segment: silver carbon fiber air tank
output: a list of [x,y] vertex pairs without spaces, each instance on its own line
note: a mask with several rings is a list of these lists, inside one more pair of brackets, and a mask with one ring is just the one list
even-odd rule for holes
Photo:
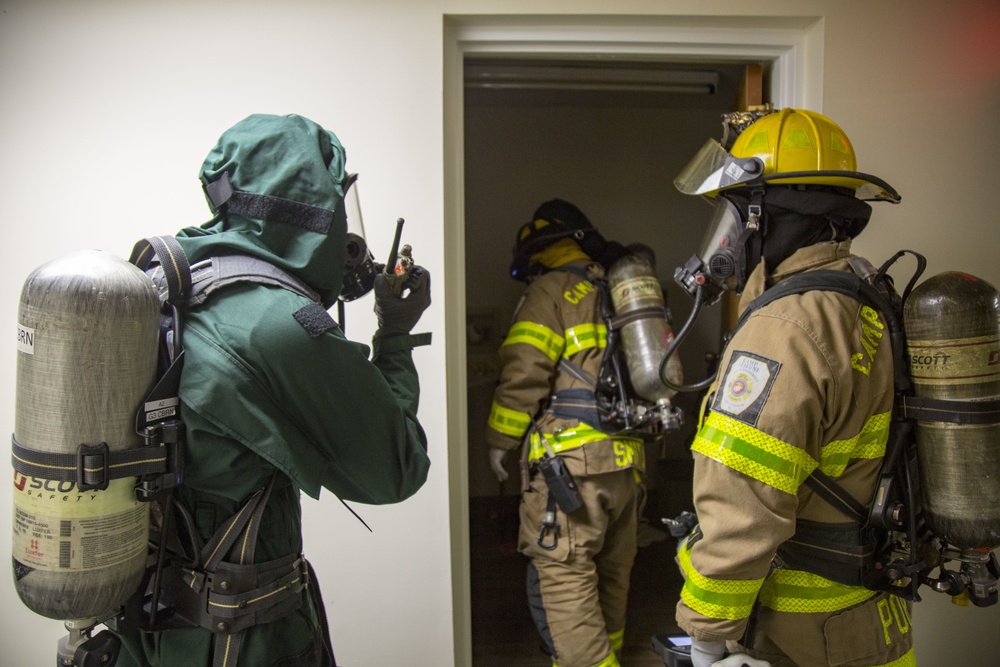
[[[1000,294],[987,282],[965,273],[947,272],[929,278],[912,291],[903,309],[911,372],[916,396],[968,401],[1000,397]],[[1000,546],[1000,424],[960,424],[943,421],[917,421],[917,448],[924,513],[931,531],[955,547],[963,549],[988,549]]]
[[[150,280],[136,266],[103,251],[80,251],[54,260],[36,269],[24,282],[19,306],[14,439],[22,447],[38,452],[75,455],[80,445],[106,445],[112,451],[136,447],[142,442],[135,431],[135,415],[156,376],[159,300]],[[97,617],[116,610],[138,587],[144,571],[148,537],[149,505],[135,500],[135,477],[112,480],[107,488],[81,491],[75,482],[15,473],[12,554],[16,590],[24,604],[36,613],[59,621]]]
[[[607,276],[616,320],[624,317],[626,322],[621,328],[621,342],[624,350],[629,377],[633,387],[640,397],[652,403],[671,398],[676,392],[663,384],[659,376],[660,365],[666,348],[673,339],[673,334],[668,320],[663,293],[652,266],[644,258],[634,255],[627,255],[613,264]],[[669,380],[675,384],[683,384],[683,376],[679,358],[675,353],[668,362],[665,371]]]

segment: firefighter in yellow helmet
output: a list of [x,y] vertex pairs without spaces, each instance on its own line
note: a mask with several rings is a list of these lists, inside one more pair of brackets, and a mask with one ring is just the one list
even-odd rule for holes
[[[699,524],[677,551],[685,579],[675,619],[693,639],[692,656],[695,667],[729,665],[914,667],[909,601],[867,587],[862,555],[869,546],[863,530],[813,491],[814,470],[833,478],[862,508],[871,502],[886,444],[894,395],[892,354],[882,315],[849,296],[822,289],[780,298],[751,312],[729,341],[706,398],[692,448],[694,463],[693,497]],[[832,120],[809,110],[785,109],[758,117],[725,145],[710,140],[674,182],[681,192],[706,196],[714,205],[714,217],[702,252],[677,271],[676,280],[702,301],[711,302],[726,289],[740,294],[741,313],[753,300],[789,277],[818,269],[854,272],[865,279],[876,272],[866,260],[851,254],[851,240],[867,226],[871,210],[868,200],[900,201],[895,191],[881,179],[857,171],[855,152],[846,134]]]
[[643,467],[643,443],[640,438],[606,434],[594,387],[604,357],[606,334],[599,283],[614,260],[628,253],[620,244],[605,241],[582,212],[570,202],[556,199],[543,203],[517,233],[511,276],[528,284],[500,353],[503,366],[486,430],[491,466],[501,482],[508,477],[502,462],[508,453],[523,448],[523,495],[520,511],[519,550],[530,558],[527,576],[529,606],[544,648],[558,667],[618,667],[617,654],[623,641],[630,572],[637,549],[637,527],[644,500],[641,478]]

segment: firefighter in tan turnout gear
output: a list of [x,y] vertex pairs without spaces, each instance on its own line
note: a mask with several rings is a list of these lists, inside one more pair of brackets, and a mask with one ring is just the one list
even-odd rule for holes
[[559,199],[544,203],[518,232],[511,271],[514,278],[529,283],[500,352],[503,368],[486,429],[491,465],[501,482],[508,477],[502,463],[506,454],[523,446],[529,479],[521,500],[519,550],[530,558],[527,577],[529,605],[544,646],[558,667],[618,667],[616,652],[622,647],[630,573],[637,548],[636,535],[644,497],[641,481],[644,463],[642,439],[603,433],[593,388],[605,353],[606,329],[601,312],[601,292],[596,284],[614,260],[628,253],[620,244],[605,241],[578,208]]
[[[822,560],[815,553],[858,553],[865,548],[859,529],[804,483],[816,469],[833,479],[863,507],[872,500],[886,443],[893,402],[893,356],[882,315],[851,297],[830,291],[814,290],[774,300],[748,316],[728,343],[703,407],[694,443],[694,502],[699,524],[677,551],[685,581],[675,615],[679,626],[693,638],[692,657],[695,667],[721,664],[727,648],[734,653],[723,665],[915,667],[909,601],[865,587],[855,561]],[[676,275],[693,292],[730,290],[740,294],[740,311],[767,290],[794,275],[819,269],[854,272],[864,278],[875,272],[868,262],[851,254],[851,240],[865,228],[872,210],[866,200],[900,201],[895,191],[880,179],[856,171],[856,157],[847,136],[833,121],[813,111],[785,109],[758,117],[724,146],[711,140],[674,182],[683,193],[707,196],[716,208],[704,251]]]

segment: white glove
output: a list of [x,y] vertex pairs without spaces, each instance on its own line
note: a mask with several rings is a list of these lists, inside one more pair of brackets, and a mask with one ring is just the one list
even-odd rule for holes
[[489,453],[489,461],[490,467],[496,475],[499,482],[504,482],[509,476],[505,468],[503,462],[508,450],[496,447],[491,447]]
[[712,667],[771,667],[771,663],[767,661],[753,658],[744,653],[731,654],[730,656],[713,664]]
[[692,639],[691,650],[691,655],[693,667],[711,667],[725,656],[726,646],[725,642],[714,642]]

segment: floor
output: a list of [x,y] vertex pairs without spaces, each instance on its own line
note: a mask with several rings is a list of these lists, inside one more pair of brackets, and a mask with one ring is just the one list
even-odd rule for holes
[[[473,653],[473,667],[551,667],[551,662],[541,651],[537,632],[529,616],[524,585],[526,560],[516,549],[518,496],[498,496],[489,498],[475,497],[470,499],[471,570],[473,574],[471,586]],[[643,534],[664,538],[640,548],[633,568],[625,640],[620,662],[623,667],[664,667],[664,661],[652,650],[652,637],[657,634],[677,632],[674,611],[682,580],[673,559],[677,541],[663,533],[660,517],[674,517],[689,507],[684,506],[690,492],[682,471],[674,471],[675,483],[667,485],[673,492],[664,494],[651,490],[645,515],[649,525]]]

